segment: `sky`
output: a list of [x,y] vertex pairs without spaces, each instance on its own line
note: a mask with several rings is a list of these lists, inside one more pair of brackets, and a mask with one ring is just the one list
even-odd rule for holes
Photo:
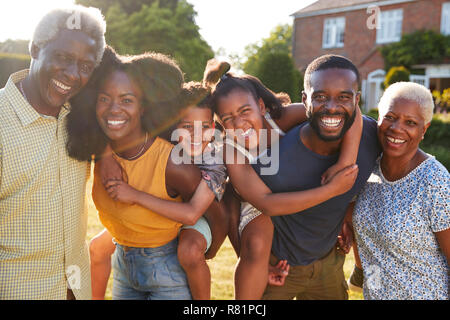
[[200,32],[203,37],[215,51],[222,47],[228,53],[235,53],[242,54],[246,45],[257,42],[264,38],[268,37],[270,33],[277,25],[287,23],[292,25],[293,19],[292,14],[310,4],[316,0],[186,0],[193,5],[198,14],[196,20],[200,28]]
[[[224,48],[227,54],[233,53],[242,54],[246,45],[257,42],[264,38],[269,36],[271,30],[279,24],[287,23],[292,24],[293,19],[290,15],[316,0],[186,0],[192,4],[197,12],[196,22],[199,26],[201,35],[216,52],[220,48]],[[0,0],[0,42],[9,39],[30,39],[35,26],[40,17],[52,8],[73,3],[73,0]]]
[[0,41],[3,41],[7,39],[25,39],[27,40],[31,38],[34,28],[40,17],[53,8],[62,6],[72,4],[74,0],[0,0]]

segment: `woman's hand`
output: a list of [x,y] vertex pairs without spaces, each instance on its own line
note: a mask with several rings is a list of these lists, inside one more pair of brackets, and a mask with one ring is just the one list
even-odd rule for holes
[[128,204],[135,204],[137,201],[139,195],[139,191],[135,189],[126,183],[120,180],[109,180],[106,184],[106,190],[109,196],[116,201],[119,201]]
[[349,191],[353,186],[356,180],[358,173],[358,167],[356,164],[343,169],[337,173],[334,177],[332,177],[330,181],[326,186],[331,187],[336,196],[343,194]]

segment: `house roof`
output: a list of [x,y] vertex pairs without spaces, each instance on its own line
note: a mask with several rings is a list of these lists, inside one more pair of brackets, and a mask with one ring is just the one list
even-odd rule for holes
[[417,1],[415,0],[351,0],[319,0],[309,5],[291,15],[296,18],[319,15],[363,9],[368,7],[371,4],[379,6],[408,2]]

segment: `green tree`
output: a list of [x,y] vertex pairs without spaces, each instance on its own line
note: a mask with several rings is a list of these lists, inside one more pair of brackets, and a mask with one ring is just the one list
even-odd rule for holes
[[156,2],[158,2],[158,6],[168,8],[175,10],[178,0],[116,0],[76,0],[75,2],[82,5],[87,6],[96,7],[100,9],[104,14],[113,6],[117,5],[127,14],[129,14],[140,11],[143,5],[151,5]]
[[282,91],[288,93],[292,101],[300,101],[300,93],[303,89],[303,76],[295,66],[292,57],[292,25],[285,24],[276,26],[267,38],[262,39],[261,44],[256,43],[248,45],[245,50],[244,55],[246,59],[242,66],[245,73],[254,75],[261,79],[266,86],[276,92]]
[[258,65],[266,54],[281,52],[287,53],[290,57],[292,50],[292,26],[287,24],[282,25],[278,25],[273,29],[268,37],[261,40],[261,44],[255,43],[246,46],[244,53],[244,57],[246,60],[243,64],[243,69],[245,73],[255,75],[258,69]]
[[178,0],[175,7],[161,6],[159,1],[145,1],[152,4],[142,4],[140,9],[129,14],[122,8],[121,0],[104,0],[100,2],[115,3],[108,7],[105,16],[107,25],[106,40],[119,54],[137,54],[148,51],[155,51],[170,55],[176,59],[186,76],[186,80],[201,80],[206,62],[215,55],[208,43],[200,37],[199,28],[195,23],[196,13],[191,5],[184,0]]
[[299,77],[300,73],[299,71],[295,69],[292,58],[285,52],[266,53],[261,59],[255,76],[259,78],[266,86],[275,92],[284,92],[288,94],[292,101],[299,101],[300,97],[299,82],[301,77]]

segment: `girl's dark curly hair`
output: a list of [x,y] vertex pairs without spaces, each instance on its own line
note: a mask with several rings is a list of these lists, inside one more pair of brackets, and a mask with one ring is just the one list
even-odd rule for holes
[[147,53],[135,56],[120,56],[110,47],[106,47],[101,64],[94,71],[87,85],[75,96],[70,100],[71,106],[71,111],[68,116],[67,123],[68,136],[67,149],[69,156],[81,161],[90,161],[93,154],[98,159],[109,141],[96,120],[96,106],[98,90],[106,78],[114,71],[123,71],[140,85],[144,95],[141,104],[145,110],[141,121],[143,128],[153,136],[160,135],[178,119],[181,107],[179,102],[183,81],[183,74],[176,62],[163,54],[155,53]]
[[183,84],[182,90],[180,96],[180,104],[185,107],[192,106],[196,106],[202,108],[209,108],[208,99],[211,92],[211,87],[207,86],[200,82],[191,81]]
[[240,89],[250,93],[256,101],[261,98],[272,118],[276,119],[280,118],[283,106],[291,103],[289,96],[285,93],[275,93],[269,89],[256,77],[249,75],[238,76],[228,72],[230,65],[225,62],[220,62],[212,58],[207,64],[204,75],[204,82],[214,87],[213,88],[209,102],[213,111],[216,112],[219,98],[227,95],[232,91],[236,89]]
[[202,82],[197,82],[191,81],[183,85],[182,91],[180,95],[180,103],[184,108],[193,106],[197,107],[211,110],[216,129],[223,132],[224,130],[221,124],[216,118],[214,114],[214,110],[212,109],[210,101],[211,97],[211,91],[214,85],[212,83],[204,81]]

